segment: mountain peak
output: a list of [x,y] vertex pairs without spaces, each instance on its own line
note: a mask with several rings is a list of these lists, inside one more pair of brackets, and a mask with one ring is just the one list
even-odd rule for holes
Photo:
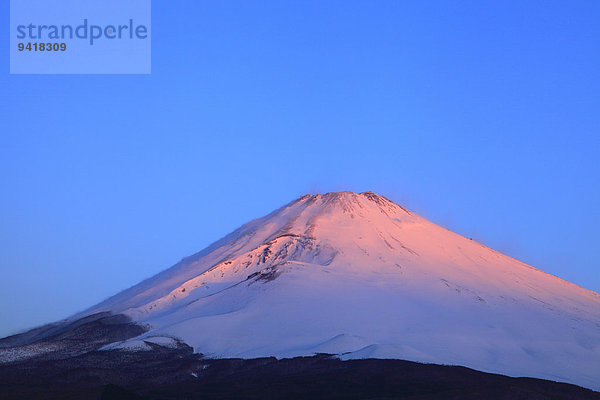
[[[340,210],[345,213],[364,216],[369,210],[379,212],[387,213],[401,210],[405,213],[410,213],[409,211],[386,198],[373,192],[369,191],[358,193],[350,191],[340,191],[338,192],[328,192],[324,194],[309,194],[302,196],[290,204],[299,203],[314,210],[317,209],[321,212],[327,212],[333,210]],[[361,212],[357,213],[360,209]]]
[[383,201],[392,202],[386,198],[371,191],[367,191],[358,193],[350,191],[337,191],[335,192],[327,192],[323,194],[307,194],[300,197],[299,199],[303,200],[308,199],[324,199],[328,201],[347,200],[351,199],[355,199],[363,197],[374,201]]

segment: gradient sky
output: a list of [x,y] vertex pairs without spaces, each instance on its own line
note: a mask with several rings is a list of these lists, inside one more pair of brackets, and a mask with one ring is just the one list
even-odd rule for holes
[[302,194],[342,190],[375,191],[441,225],[558,276],[600,292],[600,163],[600,1],[478,1],[408,2],[390,1],[206,2],[153,1],[152,75],[8,75],[8,1],[1,8],[0,52],[4,60],[0,80],[0,336],[68,316],[174,264],[251,219],[267,213]]

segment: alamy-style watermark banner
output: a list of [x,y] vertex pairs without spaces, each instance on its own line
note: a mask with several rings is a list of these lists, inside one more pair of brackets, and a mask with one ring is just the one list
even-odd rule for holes
[[151,72],[151,0],[10,0],[10,72],[14,74],[147,74]]

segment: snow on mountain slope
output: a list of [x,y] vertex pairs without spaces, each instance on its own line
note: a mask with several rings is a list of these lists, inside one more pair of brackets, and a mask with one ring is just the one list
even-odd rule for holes
[[396,358],[414,361],[461,365],[484,371],[517,376],[530,376],[573,383],[593,389],[600,390],[600,295],[543,272],[438,226],[373,193],[340,192],[321,195],[306,195],[264,217],[249,223],[197,254],[86,311],[86,315],[102,311],[125,314],[152,327],[150,331],[128,342],[109,346],[133,346],[143,338],[177,337],[194,347],[195,351],[216,357],[284,357],[322,353],[338,354],[342,358]]

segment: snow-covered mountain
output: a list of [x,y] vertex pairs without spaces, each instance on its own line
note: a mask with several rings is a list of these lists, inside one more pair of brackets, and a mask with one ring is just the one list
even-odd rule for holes
[[488,372],[542,378],[573,383],[596,390],[600,389],[600,295],[548,274],[434,224],[375,193],[338,192],[321,195],[306,195],[264,217],[254,220],[200,252],[157,275],[106,300],[74,318],[105,311],[129,315],[134,321],[148,325],[150,330],[138,337],[109,345],[104,348],[150,349],[148,342],[167,344],[177,337],[207,356],[249,358],[263,356],[287,357],[320,353],[338,354],[342,359],[365,358],[394,358],[431,363],[461,365]]

